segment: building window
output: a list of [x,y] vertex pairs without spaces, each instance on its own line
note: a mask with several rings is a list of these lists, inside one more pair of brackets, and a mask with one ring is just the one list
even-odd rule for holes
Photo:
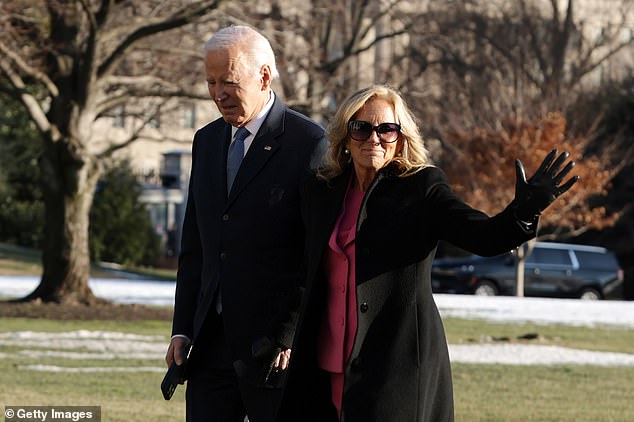
[[183,104],[182,125],[185,129],[186,128],[192,129],[196,127],[196,108],[195,104],[191,103],[191,104]]
[[157,129],[161,127],[161,124],[160,113],[158,110],[152,117],[149,121],[149,126]]
[[113,109],[112,122],[112,126],[115,127],[120,128],[124,128],[125,126],[125,110],[124,106],[119,106]]

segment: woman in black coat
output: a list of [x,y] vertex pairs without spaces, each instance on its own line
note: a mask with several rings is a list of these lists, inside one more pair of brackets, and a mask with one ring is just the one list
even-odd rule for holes
[[[468,206],[453,193],[442,171],[432,165],[412,115],[398,93],[386,86],[372,86],[355,94],[341,105],[328,129],[329,149],[325,166],[305,187],[303,209],[306,228],[306,278],[301,305],[293,313],[297,333],[293,343],[287,391],[280,420],[292,421],[400,422],[453,420],[453,394],[448,350],[442,322],[432,296],[430,271],[437,244],[441,239],[479,255],[490,256],[507,252],[535,236],[539,213],[574,183],[577,177],[560,184],[575,163],[570,163],[559,172],[568,155],[551,152],[533,177],[526,181],[523,166],[517,161],[516,197],[506,209],[492,217]],[[279,344],[287,344],[292,327],[276,335]]]

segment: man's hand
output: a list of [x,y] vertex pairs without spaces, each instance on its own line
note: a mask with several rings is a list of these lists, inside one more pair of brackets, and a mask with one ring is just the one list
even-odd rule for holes
[[557,157],[557,149],[550,152],[545,158],[536,172],[527,180],[523,165],[520,160],[516,160],[516,184],[514,204],[514,209],[515,215],[520,221],[527,222],[531,222],[537,217],[558,197],[567,191],[576,183],[579,178],[578,176],[574,176],[568,179],[565,183],[561,184],[562,181],[575,165],[574,161],[570,161],[560,172],[560,169],[570,154],[563,152]]
[[266,385],[272,373],[275,373],[288,368],[291,354],[291,349],[286,348],[276,344],[269,337],[262,337],[254,342],[252,349],[252,354],[254,358],[262,363],[263,367],[263,371],[260,377],[260,382],[262,385]]
[[187,350],[189,342],[187,338],[179,336],[174,336],[171,341],[168,348],[165,359],[168,367],[175,361],[177,365],[182,365],[186,358]]
[[291,349],[285,349],[280,351],[274,360],[273,367],[274,370],[285,370],[288,368],[290,360],[291,353]]

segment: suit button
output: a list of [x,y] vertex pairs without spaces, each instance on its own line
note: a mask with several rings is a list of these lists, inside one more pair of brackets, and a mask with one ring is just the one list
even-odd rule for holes
[[220,254],[220,258],[223,262],[224,261],[227,259],[227,253],[225,252],[221,252]]
[[354,372],[358,373],[359,372],[362,370],[362,361],[360,357],[356,358],[351,362],[351,371]]
[[229,216],[228,214],[224,214],[222,217],[222,221],[227,221],[229,220]]
[[360,310],[362,313],[366,313],[367,312],[369,307],[368,306],[367,302],[363,302],[360,306]]

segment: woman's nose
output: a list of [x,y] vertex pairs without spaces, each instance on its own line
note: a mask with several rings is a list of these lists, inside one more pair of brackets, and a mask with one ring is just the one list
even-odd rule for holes
[[375,144],[377,144],[381,141],[377,131],[373,129],[368,138],[369,141]]

